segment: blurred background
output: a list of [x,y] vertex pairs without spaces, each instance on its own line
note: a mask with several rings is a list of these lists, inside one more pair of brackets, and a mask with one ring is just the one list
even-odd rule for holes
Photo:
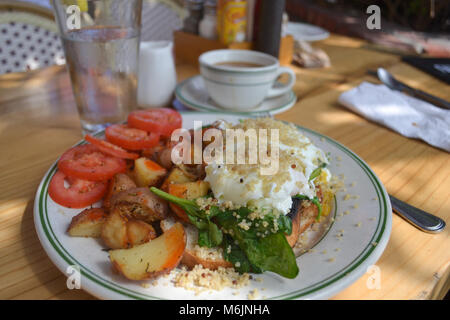
[[[450,57],[450,1],[445,0],[291,0],[286,0],[285,17],[290,21],[307,23],[321,27],[330,32],[360,38],[367,40],[380,50],[397,51],[402,54],[425,54],[432,57]],[[63,64],[65,60],[53,16],[50,0],[0,0],[0,74],[5,73],[30,70],[53,64]],[[186,23],[195,17],[195,6],[201,3],[203,6],[198,24],[209,7],[217,6],[217,1],[189,0],[144,0],[142,12],[142,22],[141,41],[174,39],[174,31],[181,30],[192,32],[186,29]],[[378,5],[381,10],[381,30],[369,30],[366,26],[368,14],[366,10],[369,5]],[[252,39],[232,39],[237,42]],[[214,11],[209,13],[216,15]]]

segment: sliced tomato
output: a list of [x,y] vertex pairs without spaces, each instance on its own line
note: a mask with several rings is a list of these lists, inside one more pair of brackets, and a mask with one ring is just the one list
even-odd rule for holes
[[[66,176],[63,172],[57,171],[50,182],[48,190],[50,196],[56,203],[69,208],[83,208],[92,204],[102,199],[107,189],[107,181],[89,181]],[[70,186],[65,187],[65,182]]]
[[155,133],[149,133],[143,130],[138,129],[129,127],[125,125],[116,124],[110,126],[106,128],[105,133],[106,139],[110,142],[116,145],[129,150],[140,150],[153,147],[158,144],[159,140],[159,135]]
[[137,110],[130,113],[128,117],[128,125],[131,127],[143,130],[150,132],[158,133],[164,137],[169,137],[175,129],[181,128],[182,124],[182,117],[180,113],[175,110],[167,108],[155,108],[153,109],[141,110]]
[[116,145],[104,140],[99,139],[89,135],[85,135],[85,140],[96,146],[99,150],[109,155],[120,158],[125,159],[135,159],[139,158],[139,154],[135,153],[128,152],[128,151]]
[[60,158],[58,162],[58,167],[65,175],[80,179],[92,181],[104,181],[110,179],[114,174],[126,171],[126,160],[109,156],[102,152],[95,146],[91,144],[87,144],[74,147],[65,152]]

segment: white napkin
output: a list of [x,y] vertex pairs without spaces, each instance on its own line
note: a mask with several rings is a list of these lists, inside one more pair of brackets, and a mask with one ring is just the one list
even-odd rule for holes
[[446,110],[432,105],[426,102],[390,89],[384,85],[376,85],[366,82],[362,82],[359,86],[352,89],[341,94],[338,100],[342,105],[372,121],[379,123],[407,137],[420,139],[434,146],[450,152],[450,110]]

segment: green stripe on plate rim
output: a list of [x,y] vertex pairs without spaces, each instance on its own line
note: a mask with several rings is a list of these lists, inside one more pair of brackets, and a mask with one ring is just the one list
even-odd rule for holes
[[[296,125],[301,130],[324,139],[333,144],[346,153],[360,166],[369,178],[377,194],[380,210],[378,222],[376,229],[369,243],[363,251],[351,262],[346,266],[334,274],[319,282],[303,289],[278,296],[267,298],[270,299],[295,299],[318,291],[334,283],[353,271],[368,258],[375,248],[374,243],[378,243],[383,235],[385,230],[387,219],[387,201],[380,183],[374,174],[362,160],[351,151],[336,141],[328,137],[309,129]],[[50,224],[47,207],[48,193],[48,184],[57,167],[55,162],[47,174],[39,196],[39,212],[40,222],[48,241],[63,260],[70,265],[78,265],[82,275],[101,286],[114,292],[134,299],[162,299],[150,295],[144,294],[131,290],[99,276],[91,271],[73,257],[62,245],[57,238]],[[98,132],[97,136],[104,132]],[[82,144],[82,141],[76,145]]]
[[289,91],[289,101],[281,106],[272,109],[257,111],[243,112],[233,111],[229,111],[224,109],[220,109],[210,108],[192,102],[187,99],[182,95],[181,91],[186,82],[192,79],[193,77],[187,79],[182,81],[181,83],[176,86],[175,93],[176,97],[183,103],[189,106],[190,105],[203,111],[218,113],[228,114],[242,116],[246,115],[249,116],[254,116],[259,114],[264,115],[276,111],[280,110],[291,104],[295,102],[296,96],[293,91]]

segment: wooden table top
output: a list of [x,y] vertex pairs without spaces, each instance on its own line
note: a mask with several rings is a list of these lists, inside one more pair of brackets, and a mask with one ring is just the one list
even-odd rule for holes
[[[66,278],[52,263],[41,246],[34,228],[33,215],[34,196],[41,178],[49,167],[61,153],[82,138],[80,125],[67,73],[63,67],[55,66],[32,72],[3,75],[0,78],[0,299],[92,299],[93,297],[81,290],[69,290],[66,286]],[[377,82],[365,74],[367,70],[382,66],[410,85],[450,100],[450,89],[448,85],[400,61],[399,56],[363,48],[364,41],[333,35],[327,39],[313,44],[328,52],[333,66],[327,69],[302,69],[293,67],[298,79],[294,89],[299,99],[294,107],[276,118],[291,121],[328,135],[350,148],[364,159],[381,179],[389,193],[411,204],[439,216],[450,224],[450,159],[449,154],[417,140],[409,139],[354,114],[339,105],[337,99],[340,93],[359,84],[363,80]],[[368,290],[367,285],[368,273],[333,298],[337,299],[418,299],[441,298],[449,288],[450,254],[449,228],[436,235],[421,232],[394,214],[392,235],[385,251],[377,264],[381,271],[381,289]],[[189,65],[177,65],[178,81],[198,73],[197,68]]]

